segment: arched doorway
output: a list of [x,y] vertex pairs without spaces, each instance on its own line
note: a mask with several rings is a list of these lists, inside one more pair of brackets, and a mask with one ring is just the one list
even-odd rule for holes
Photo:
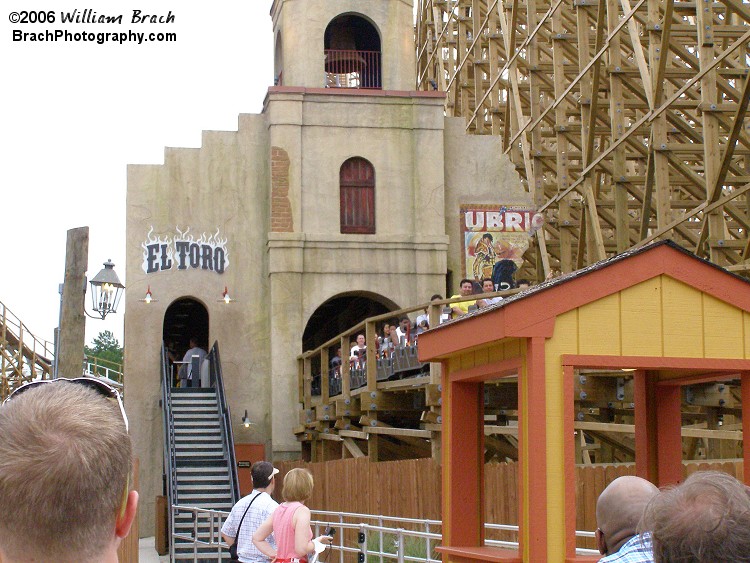
[[324,36],[326,83],[326,87],[349,88],[367,88],[378,89],[382,88],[381,75],[381,40],[377,29],[366,18],[353,14],[343,14],[333,19],[327,27]]
[[398,305],[389,299],[371,292],[361,291],[357,292],[349,292],[337,295],[327,300],[314,311],[307,323],[303,335],[303,350],[312,350],[337,335],[363,320],[367,318],[399,309]]
[[182,298],[173,302],[166,310],[163,323],[163,340],[168,349],[180,359],[190,347],[189,342],[191,337],[196,337],[200,346],[208,351],[209,321],[208,311],[204,305],[195,299],[191,298]]

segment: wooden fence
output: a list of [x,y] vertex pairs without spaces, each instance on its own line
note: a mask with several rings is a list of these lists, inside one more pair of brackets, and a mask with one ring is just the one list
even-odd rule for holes
[[[312,509],[423,519],[441,520],[441,467],[430,458],[373,463],[366,458],[354,458],[317,463],[281,462],[275,464],[280,470],[280,478],[293,467],[306,467],[314,474],[315,488],[312,499],[307,503]],[[518,525],[517,463],[489,463],[485,467],[486,522]],[[595,506],[598,496],[609,483],[619,476],[635,474],[634,463],[582,466],[576,466],[576,482],[577,530],[596,530]],[[684,475],[700,470],[722,470],[742,480],[743,465],[741,459],[711,462],[684,462]],[[494,539],[517,540],[513,533],[500,533],[490,536]],[[577,546],[595,549],[594,540],[580,538]],[[278,486],[274,495],[280,500],[283,486]]]

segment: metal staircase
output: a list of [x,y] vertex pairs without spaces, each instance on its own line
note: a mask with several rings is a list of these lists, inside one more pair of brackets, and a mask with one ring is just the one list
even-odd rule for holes
[[[172,379],[164,348],[162,350],[162,399],[165,437],[164,460],[164,479],[169,506],[196,507],[219,511],[228,511],[239,498],[239,490],[229,410],[225,400],[218,348],[215,343],[207,358],[212,386],[208,388],[175,388],[171,386]],[[197,539],[207,542],[218,537],[217,523],[206,519],[196,522],[193,512],[173,508],[170,512],[171,537],[170,552],[173,560],[193,558],[192,540],[197,530]],[[201,559],[217,559],[216,547],[197,550]],[[200,373],[196,366],[194,373]]]

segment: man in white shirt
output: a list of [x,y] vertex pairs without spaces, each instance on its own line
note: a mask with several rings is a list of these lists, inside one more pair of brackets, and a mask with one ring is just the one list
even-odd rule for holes
[[[483,293],[491,293],[496,291],[496,289],[493,280],[490,278],[484,278],[482,281],[482,287]],[[478,300],[477,304],[481,307],[485,307],[502,301],[503,297],[497,296],[498,297],[487,298],[481,299],[483,300]]]
[[411,322],[407,316],[402,316],[399,321],[399,326],[395,329],[396,337],[396,341],[398,345],[407,344],[411,337]]
[[350,360],[357,360],[365,357],[366,353],[366,349],[365,334],[359,334],[356,339],[356,344],[351,348],[350,353]]
[[[239,560],[244,563],[269,563],[271,560],[261,553],[253,544],[252,537],[257,528],[274,512],[278,504],[271,496],[275,487],[275,475],[280,471],[264,460],[253,464],[251,470],[253,484],[253,491],[236,503],[220,531],[224,540],[230,547],[237,540],[237,552]],[[267,540],[275,550],[276,545],[272,534]]]
[[183,364],[180,368],[179,373],[181,387],[185,387],[189,386],[198,388],[199,384],[200,373],[192,374],[192,360],[193,356],[199,356],[198,364],[200,367],[207,354],[205,350],[199,347],[198,341],[197,337],[190,337],[190,348],[185,354],[183,358]]

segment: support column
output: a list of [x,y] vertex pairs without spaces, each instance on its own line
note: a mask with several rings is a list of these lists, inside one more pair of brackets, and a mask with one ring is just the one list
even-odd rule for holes
[[654,402],[656,409],[655,418],[656,422],[657,458],[657,480],[656,485],[660,487],[680,482],[682,478],[682,451],[681,428],[681,387],[677,385],[669,385],[663,386],[655,385]]
[[57,377],[73,378],[82,376],[85,339],[85,317],[84,308],[85,304],[86,280],[85,276],[87,267],[88,255],[89,227],[67,230],[66,258],[65,271],[60,317],[60,330],[58,338],[58,349],[55,360],[57,364],[55,372]]
[[743,372],[741,377],[742,420],[743,440],[743,456],[744,466],[743,470],[744,474],[743,476],[745,484],[750,484],[750,372]]
[[519,525],[526,524],[527,529],[519,529],[524,561],[537,561],[542,562],[547,560],[547,458],[545,371],[545,339],[541,337],[534,337],[527,340],[527,359],[525,369],[519,373],[519,391],[521,395],[519,399],[519,473],[523,483],[521,493],[523,512],[519,517]]
[[482,546],[484,542],[484,480],[483,383],[458,383],[450,382],[448,377],[444,375],[443,380],[443,489],[445,493],[442,509],[444,521],[443,541],[445,546],[462,546],[469,547]]
[[635,449],[636,475],[653,483],[657,483],[657,462],[656,453],[657,449],[656,434],[656,411],[653,399],[654,393],[653,389],[654,385],[649,379],[649,375],[643,370],[634,371],[635,433]]

